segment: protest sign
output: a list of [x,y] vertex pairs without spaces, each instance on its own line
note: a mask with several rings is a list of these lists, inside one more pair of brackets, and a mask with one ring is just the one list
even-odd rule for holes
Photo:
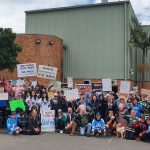
[[61,90],[61,82],[59,81],[50,81],[50,83],[49,87],[50,91],[57,92]]
[[79,92],[79,94],[90,94],[92,91],[92,85],[90,84],[75,84],[75,88],[77,88]]
[[17,65],[17,69],[18,77],[24,77],[33,76],[37,76],[37,72],[36,63],[30,63],[26,64],[19,64]]
[[112,80],[110,79],[102,79],[102,85],[103,91],[112,91]]
[[8,100],[8,93],[0,93],[0,100]]
[[92,90],[97,92],[101,92],[100,91],[102,88],[102,83],[92,83]]
[[56,80],[57,70],[57,68],[48,66],[40,65],[39,66],[38,71],[38,75],[36,76],[47,79]]
[[0,93],[4,93],[4,87],[0,87]]
[[20,80],[16,80],[16,86],[22,86],[26,83],[24,82],[26,81],[22,80],[18,79]]
[[31,86],[33,86],[35,88],[38,83],[37,81],[31,81]]
[[73,88],[73,78],[71,77],[67,77],[68,88]]
[[55,116],[55,111],[53,110],[47,110],[43,113],[41,113],[41,131],[44,132],[55,132],[55,120],[54,122]]
[[64,96],[66,96],[66,98],[68,101],[78,99],[80,98],[79,95],[78,89],[73,89],[69,90],[64,90]]
[[134,86],[133,89],[134,92],[136,93],[140,92],[138,90],[138,86]]
[[120,86],[120,93],[125,94],[129,94],[130,93],[130,89],[131,83],[130,81],[121,81]]
[[22,108],[25,112],[26,108],[25,110],[25,105],[23,101],[24,100],[13,100],[9,101],[9,102],[11,110],[12,111],[16,111],[17,108]]
[[144,94],[149,96],[150,98],[150,89],[141,89],[141,94]]

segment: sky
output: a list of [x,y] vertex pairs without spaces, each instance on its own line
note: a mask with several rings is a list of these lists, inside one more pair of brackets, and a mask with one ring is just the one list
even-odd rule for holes
[[[82,5],[86,4],[101,3],[101,0],[0,0],[0,27],[7,28],[12,28],[14,32],[19,33],[25,33],[25,15],[24,11],[28,10],[32,10],[50,8],[54,8],[66,6]],[[150,0],[130,0],[132,4],[134,10],[140,22],[145,25],[149,24],[150,26]],[[118,1],[116,0],[108,0],[111,1]]]

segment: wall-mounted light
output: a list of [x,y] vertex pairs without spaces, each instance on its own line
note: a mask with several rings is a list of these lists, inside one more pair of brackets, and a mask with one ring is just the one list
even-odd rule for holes
[[55,43],[55,41],[54,40],[50,40],[49,43],[49,45],[54,45]]
[[41,42],[41,40],[40,39],[36,39],[35,43],[38,44],[42,43]]

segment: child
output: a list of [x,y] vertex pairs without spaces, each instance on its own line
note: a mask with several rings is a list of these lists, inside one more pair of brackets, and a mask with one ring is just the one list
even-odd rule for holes
[[7,119],[7,124],[6,122],[7,126],[7,130],[8,134],[13,135],[19,135],[22,130],[20,130],[22,129],[17,126],[17,121],[18,117],[17,117],[15,112],[12,112],[11,116],[9,116],[11,117]]
[[105,123],[103,119],[102,120],[101,115],[98,111],[96,114],[96,118],[92,121],[92,132],[94,135],[99,134],[99,135],[104,133],[105,135]]
[[39,117],[38,113],[36,109],[33,109],[31,113],[31,116],[29,117],[28,124],[28,134],[31,135],[39,135],[41,131],[41,121]]

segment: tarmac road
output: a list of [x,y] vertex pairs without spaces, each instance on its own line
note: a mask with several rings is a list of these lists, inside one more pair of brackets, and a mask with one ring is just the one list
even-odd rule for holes
[[150,150],[150,144],[148,143],[134,141],[124,140],[119,139],[121,138],[109,137],[83,137],[76,135],[72,137],[72,136],[66,134],[52,133],[44,133],[38,136],[27,136],[23,135],[17,136],[10,136],[3,132],[0,132],[0,150],[115,150],[119,149],[124,150]]

